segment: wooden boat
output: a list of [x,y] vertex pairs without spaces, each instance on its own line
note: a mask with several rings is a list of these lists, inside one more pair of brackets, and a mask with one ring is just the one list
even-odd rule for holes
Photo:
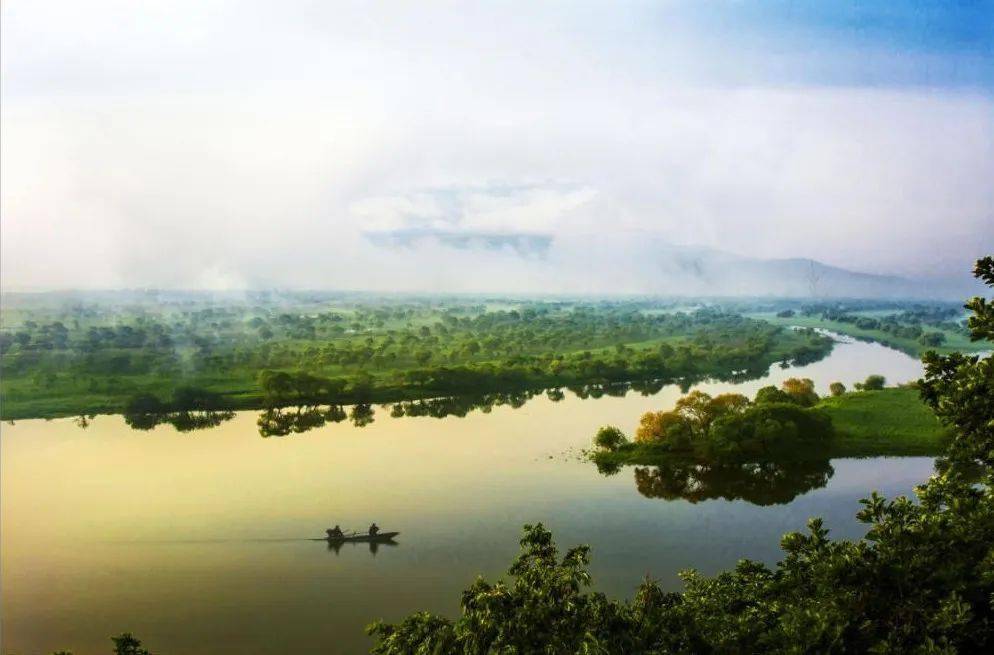
[[334,543],[355,542],[388,542],[393,540],[400,532],[380,532],[374,535],[367,534],[360,534],[344,535],[340,537],[334,537],[330,535],[322,540]]

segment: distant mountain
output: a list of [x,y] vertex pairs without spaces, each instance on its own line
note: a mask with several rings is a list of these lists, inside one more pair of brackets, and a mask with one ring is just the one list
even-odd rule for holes
[[[746,257],[710,248],[673,245],[652,237],[645,237],[623,244],[614,244],[612,239],[600,239],[588,248],[602,253],[614,249],[615,245],[631,260],[652,262],[644,268],[653,271],[657,292],[680,295],[765,296],[811,298],[864,298],[961,299],[979,292],[980,286],[967,275],[954,279],[911,279],[897,276],[873,274],[854,271],[803,258],[769,259]],[[591,266],[596,259],[588,256],[587,261]]]
[[[603,234],[479,233],[468,231],[400,230],[365,234],[367,242],[378,248],[394,250],[409,263],[424,261],[424,267],[437,269],[439,261],[464,261],[458,280],[466,287],[493,292],[539,291],[548,293],[651,294],[674,296],[766,296],[808,298],[962,299],[980,291],[969,275],[954,279],[916,279],[856,272],[808,259],[765,259],[742,256],[711,248],[671,244],[653,233],[607,232]],[[414,279],[418,271],[413,269],[406,279]]]

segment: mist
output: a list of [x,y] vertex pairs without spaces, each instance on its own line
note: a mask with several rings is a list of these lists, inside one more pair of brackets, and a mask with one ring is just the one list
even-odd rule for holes
[[[267,3],[5,3],[3,6],[3,93],[0,184],[3,289],[124,288],[244,289],[279,288],[534,293],[641,293],[739,295],[962,295],[973,259],[994,250],[994,68],[989,25],[949,36],[942,21],[973,22],[927,8],[893,15],[876,3],[852,5],[860,24],[881,13],[882,27],[857,30],[802,12],[768,15],[741,8],[736,21],[720,21],[693,3],[602,5],[569,13],[566,6],[508,5],[501,9],[399,9],[391,4],[292,4],[275,15]],[[845,276],[828,266],[882,277]]]

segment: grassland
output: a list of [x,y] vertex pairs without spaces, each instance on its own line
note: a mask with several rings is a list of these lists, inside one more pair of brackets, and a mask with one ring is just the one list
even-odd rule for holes
[[903,456],[936,456],[942,452],[949,431],[920,399],[916,390],[911,388],[888,388],[880,391],[851,392],[841,396],[822,399],[818,406],[832,417],[835,434],[831,447],[831,456],[836,457]]

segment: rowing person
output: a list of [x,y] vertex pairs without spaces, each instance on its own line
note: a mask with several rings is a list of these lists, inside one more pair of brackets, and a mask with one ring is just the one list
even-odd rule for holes
[[376,536],[380,529],[380,528],[373,522],[369,528],[369,535],[372,536]]
[[326,531],[329,539],[339,539],[345,537],[340,527],[336,523],[335,527]]

